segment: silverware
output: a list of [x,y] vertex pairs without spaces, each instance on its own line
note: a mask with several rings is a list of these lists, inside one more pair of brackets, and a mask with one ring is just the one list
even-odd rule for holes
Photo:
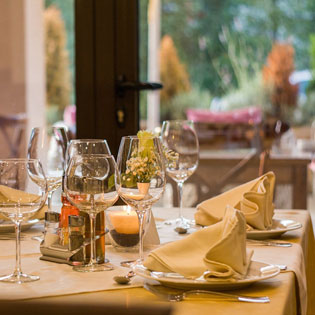
[[281,271],[286,271],[287,269],[287,265],[280,265],[276,264],[275,266],[277,266],[280,270]]
[[179,226],[174,229],[178,234],[186,234],[188,232],[189,226]]
[[259,240],[247,239],[247,242],[250,243],[257,245],[267,246],[284,247],[291,247],[292,245],[292,243],[288,242],[283,242],[268,240]]
[[157,296],[172,302],[178,302],[183,300],[191,295],[195,295],[200,297],[205,296],[215,299],[219,299],[227,301],[249,302],[252,303],[269,303],[270,301],[269,297],[265,296],[261,297],[243,296],[220,292],[215,291],[201,290],[190,290],[186,291],[173,289],[155,285],[150,285],[147,283],[143,285],[146,289]]
[[131,270],[132,271],[129,271],[127,275],[123,276],[116,276],[113,278],[116,283],[121,284],[129,284],[129,283],[131,280],[136,274]]

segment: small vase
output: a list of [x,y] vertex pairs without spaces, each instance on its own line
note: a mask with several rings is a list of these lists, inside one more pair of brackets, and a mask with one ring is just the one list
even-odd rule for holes
[[143,195],[147,195],[149,190],[150,184],[151,183],[137,183],[137,185],[139,192]]

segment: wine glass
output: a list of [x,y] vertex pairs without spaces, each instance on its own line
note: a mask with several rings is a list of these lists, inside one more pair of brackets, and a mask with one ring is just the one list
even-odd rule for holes
[[107,141],[104,139],[74,139],[76,140],[71,140],[67,150],[66,158],[66,162],[70,160],[72,156],[76,155],[87,154],[104,154],[111,155],[111,154]]
[[118,165],[118,177],[116,181],[117,190],[121,198],[129,205],[134,208],[138,216],[139,224],[139,258],[134,266],[142,265],[143,259],[143,243],[144,225],[145,217],[150,215],[151,207],[154,203],[160,199],[164,191],[165,185],[165,173],[163,157],[161,147],[160,139],[156,137],[143,138],[141,139],[135,136],[127,136],[122,138],[118,154],[117,167]]
[[37,127],[32,129],[31,135],[28,148],[28,158],[33,159],[39,159],[44,170],[48,186],[48,211],[52,211],[52,194],[61,186],[65,163],[65,157],[68,139],[65,128],[61,127],[45,127],[41,128]]
[[117,167],[113,156],[102,154],[83,154],[73,156],[70,160],[66,171],[64,185],[65,192],[67,197],[70,202],[82,211],[87,213],[90,219],[91,243],[91,252],[89,264],[74,266],[74,270],[82,272],[88,272],[112,270],[113,266],[107,263],[102,264],[98,264],[96,260],[95,229],[96,215],[114,204],[118,198],[118,194],[115,185],[115,180],[117,172]]
[[181,227],[188,228],[193,222],[183,217],[182,212],[182,202],[183,184],[195,171],[197,169],[199,157],[199,144],[197,135],[192,121],[178,120],[173,121],[164,121],[162,126],[161,135],[162,143],[164,148],[166,169],[167,174],[177,183],[179,203],[179,218],[174,222]]
[[12,274],[4,276],[0,276],[0,281],[20,284],[25,282],[29,282],[39,280],[39,276],[32,275],[28,275],[22,272],[21,265],[21,250],[20,243],[21,223],[27,220],[36,214],[37,211],[43,206],[46,201],[47,195],[47,183],[41,164],[38,160],[30,159],[5,159],[0,161],[0,183],[3,192],[5,192],[0,201],[0,213],[13,222],[15,226],[16,236],[16,260],[15,269]]

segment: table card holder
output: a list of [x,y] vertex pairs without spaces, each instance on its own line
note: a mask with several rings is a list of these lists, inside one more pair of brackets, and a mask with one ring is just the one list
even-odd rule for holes
[[[71,265],[76,265],[83,264],[89,259],[90,249],[90,224],[89,219],[87,214],[83,212],[80,212],[80,216],[84,217],[84,231],[85,229],[84,237],[82,243],[82,238],[80,238],[81,241],[77,244],[78,248],[71,248],[71,245],[69,241],[69,233],[67,230],[67,238],[64,237],[63,233],[65,233],[64,229],[59,229],[59,238],[52,238],[47,234],[45,234],[45,237],[40,246],[40,251],[42,255],[40,259],[59,263],[63,263]],[[104,263],[105,257],[105,220],[104,213],[100,213],[97,215],[96,230],[96,241],[97,263]]]

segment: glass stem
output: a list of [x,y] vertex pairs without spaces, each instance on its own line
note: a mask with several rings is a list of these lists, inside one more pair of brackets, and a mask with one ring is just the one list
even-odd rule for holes
[[51,205],[52,207],[52,197],[53,191],[49,191],[48,194],[47,198],[48,208],[48,212],[51,212],[52,210]]
[[22,274],[21,267],[21,249],[20,242],[21,226],[21,222],[16,222],[15,224],[16,242],[16,262],[15,266],[14,275],[16,275],[18,277]]
[[183,187],[183,182],[179,182],[177,183],[178,189],[178,193],[179,209],[179,218],[181,219],[183,218],[182,213],[182,203]]
[[143,252],[144,238],[143,239],[144,231],[144,219],[146,212],[146,210],[145,209],[141,209],[136,211],[138,216],[139,224],[139,258],[139,262],[142,263],[144,258],[143,256]]
[[97,264],[96,255],[96,244],[95,239],[96,229],[95,231],[96,223],[96,215],[93,213],[89,213],[90,223],[90,235],[91,239],[90,252],[90,260],[89,265],[92,265]]

